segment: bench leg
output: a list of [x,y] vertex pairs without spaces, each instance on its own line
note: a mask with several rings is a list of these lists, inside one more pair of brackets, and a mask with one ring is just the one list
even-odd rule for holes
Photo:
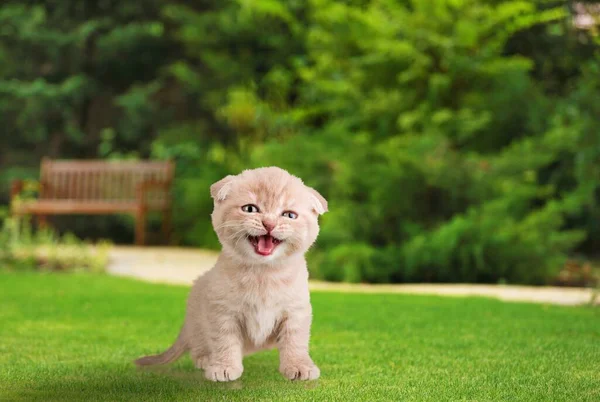
[[38,215],[37,217],[38,225],[40,229],[44,229],[48,228],[48,220],[46,215]]
[[164,238],[165,243],[169,245],[171,231],[172,219],[171,209],[167,209],[163,211],[163,213],[162,230]]
[[141,246],[145,244],[146,220],[146,214],[144,209],[140,208],[136,214],[135,221],[136,221],[135,230],[135,244]]

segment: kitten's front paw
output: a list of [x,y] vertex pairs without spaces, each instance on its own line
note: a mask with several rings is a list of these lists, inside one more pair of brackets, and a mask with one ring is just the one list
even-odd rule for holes
[[290,380],[314,380],[320,377],[320,370],[314,363],[310,362],[302,363],[286,365],[281,365],[280,370],[284,377]]
[[243,372],[243,367],[230,366],[220,365],[208,365],[204,370],[205,377],[209,380],[214,381],[223,382],[236,380],[240,378]]

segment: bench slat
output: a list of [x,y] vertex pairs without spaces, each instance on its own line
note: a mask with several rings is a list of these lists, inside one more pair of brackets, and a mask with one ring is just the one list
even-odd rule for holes
[[[171,205],[170,190],[174,174],[174,163],[170,161],[116,161],[94,160],[52,160],[45,158],[41,164],[40,180],[41,186],[38,200],[24,203],[12,203],[14,213],[38,215],[40,222],[45,222],[45,215],[68,214],[99,214],[130,213],[136,216],[136,244],[144,244],[145,222],[146,212],[152,210],[163,212],[163,231],[168,236],[170,229],[170,211]],[[16,196],[19,185],[13,185],[12,195]]]
[[[135,201],[137,196],[136,189],[141,183],[149,181],[171,183],[173,173],[173,165],[169,162],[127,162],[85,161],[46,161],[42,165],[42,180],[48,188],[40,195],[40,199],[59,200]],[[149,203],[166,202],[168,195],[165,190],[154,189],[147,196]]]
[[13,211],[19,214],[41,214],[45,215],[68,214],[101,214],[124,213],[133,213],[137,211],[138,204],[134,202],[115,202],[111,203],[107,202],[81,202],[65,201],[43,200],[23,203],[15,206]]

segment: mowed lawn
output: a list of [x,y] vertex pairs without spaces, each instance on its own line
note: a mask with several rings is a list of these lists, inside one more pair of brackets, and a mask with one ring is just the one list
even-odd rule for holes
[[400,295],[314,293],[312,297],[315,316],[311,346],[312,356],[322,370],[322,378],[315,382],[290,382],[280,377],[276,350],[247,357],[242,379],[232,383],[206,382],[187,356],[172,365],[153,370],[138,370],[131,361],[141,355],[158,352],[169,346],[176,336],[182,322],[188,288],[150,284],[102,275],[14,273],[2,272],[0,276],[0,400],[107,400],[111,401],[138,400],[300,400],[348,401],[355,400],[554,400],[600,400],[600,309],[588,307],[565,307],[510,303],[481,298],[452,298]]

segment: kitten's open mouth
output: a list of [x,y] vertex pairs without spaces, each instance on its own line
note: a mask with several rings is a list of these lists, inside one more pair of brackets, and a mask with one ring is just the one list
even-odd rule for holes
[[281,240],[277,239],[272,236],[268,235],[264,235],[260,236],[249,236],[249,241],[254,248],[256,253],[263,256],[267,256],[272,254],[275,249],[281,242]]

